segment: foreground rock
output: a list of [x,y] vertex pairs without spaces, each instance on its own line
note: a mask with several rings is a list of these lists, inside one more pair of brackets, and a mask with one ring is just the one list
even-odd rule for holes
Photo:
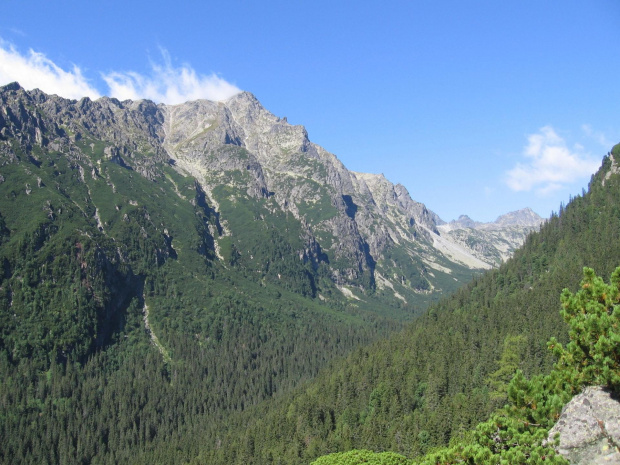
[[580,394],[576,396],[564,407],[561,417],[548,434],[551,439],[559,432],[560,438],[558,451],[574,465],[620,464],[620,402],[608,391],[601,387],[588,387]]

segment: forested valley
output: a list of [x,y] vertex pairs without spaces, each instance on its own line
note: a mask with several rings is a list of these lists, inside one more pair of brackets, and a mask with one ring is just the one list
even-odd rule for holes
[[251,412],[230,418],[226,434],[219,426],[200,438],[207,444],[194,463],[309,463],[318,456],[353,449],[396,452],[408,458],[419,458],[428,452],[467,436],[471,430],[507,401],[509,383],[518,368],[528,377],[550,372],[556,359],[546,344],[553,336],[565,344],[568,339],[568,327],[560,312],[560,295],[563,289],[578,290],[585,265],[607,280],[620,261],[620,181],[616,167],[620,159],[620,144],[606,157],[600,170],[592,179],[588,190],[573,198],[536,233],[529,236],[524,246],[499,269],[486,273],[439,303],[397,335],[355,351],[352,355],[321,373],[318,378],[292,395],[258,407]]
[[[405,249],[391,249],[388,261],[399,281],[408,285],[415,305],[375,285],[368,250],[355,244],[349,263],[346,254],[323,250],[309,234],[308,224],[279,209],[273,195],[253,197],[244,182],[254,168],[246,151],[229,143],[218,155],[241,156],[243,169],[223,172],[231,182],[213,189],[217,210],[195,178],[182,173],[157,142],[158,108],[146,101],[131,103],[133,114],[115,100],[60,102],[37,91],[27,94],[17,86],[5,86],[0,117],[0,463],[67,464],[161,463],[224,464],[307,464],[326,454],[361,449],[399,454],[406,460],[424,460],[425,454],[470,437],[472,429],[509,400],[511,379],[517,369],[528,379],[551,371],[556,358],[546,347],[553,336],[562,344],[568,343],[568,327],[561,314],[559,297],[564,287],[576,293],[585,266],[607,279],[620,263],[620,146],[615,146],[586,190],[562,207],[500,269],[477,274],[470,283],[437,302],[420,263],[404,267]],[[446,289],[468,279],[472,270],[457,268],[434,282]],[[346,277],[332,275],[339,262],[351,267],[350,296],[343,291]],[[342,223],[354,232],[355,208],[338,204],[344,211]],[[306,238],[315,258],[305,256]],[[422,239],[411,232],[413,244]]]
[[[119,125],[87,99],[69,109],[86,113],[86,121],[77,123],[72,112],[60,127],[36,105],[52,101],[42,93],[28,94],[16,85],[2,87],[0,123],[0,315],[0,461],[4,463],[133,463],[150,460],[154,454],[163,463],[188,461],[201,451],[197,439],[207,427],[224,424],[229,416],[287,392],[315,376],[332,359],[399,329],[416,308],[387,302],[376,294],[356,303],[342,296],[324,268],[298,258],[303,233],[299,220],[273,210],[273,200],[248,198],[244,187],[222,186],[220,210],[215,213],[195,177],[181,175],[144,128],[155,105],[147,103]],[[240,232],[223,237],[223,228]],[[174,443],[173,451],[160,451]]]

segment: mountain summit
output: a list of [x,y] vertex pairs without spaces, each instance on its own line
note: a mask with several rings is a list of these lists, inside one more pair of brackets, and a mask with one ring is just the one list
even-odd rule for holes
[[539,227],[544,220],[544,219],[534,212],[529,208],[526,208],[508,213],[498,217],[494,223],[499,226],[511,226],[534,227]]
[[[248,233],[248,229],[285,232],[293,254],[298,257],[299,265],[307,271],[310,294],[325,297],[317,287],[318,273],[327,278],[347,297],[356,298],[377,291],[402,303],[427,302],[427,296],[451,289],[469,279],[473,270],[487,269],[498,264],[498,254],[479,253],[479,247],[466,246],[472,241],[454,233],[455,223],[440,227],[441,219],[423,204],[412,199],[403,185],[394,185],[383,176],[349,171],[334,155],[310,141],[304,126],[293,125],[267,111],[250,92],[242,92],[223,102],[201,100],[175,105],[156,105],[148,101],[119,101],[112,98],[67,100],[37,91],[27,92],[14,83],[0,89],[2,152],[6,159],[18,162],[20,158],[14,148],[16,143],[38,164],[39,152],[60,152],[82,172],[91,173],[94,180],[104,175],[103,163],[114,163],[157,183],[167,178],[161,167],[169,166],[182,176],[194,178],[206,207],[215,213],[218,222],[209,229],[215,259],[227,263],[232,262],[263,277],[279,275],[279,281],[288,279],[264,266],[267,258],[255,253],[269,236]],[[522,231],[531,228],[530,224],[514,218],[500,217],[498,227],[510,227],[510,246],[502,246],[501,259],[505,258],[524,237]],[[100,230],[105,231],[114,219],[95,203],[93,207]],[[280,214],[294,222],[283,231],[272,221]],[[237,221],[243,203],[251,217],[242,222]],[[506,234],[488,236],[486,248],[494,241],[505,241]],[[115,185],[108,180],[111,195]]]

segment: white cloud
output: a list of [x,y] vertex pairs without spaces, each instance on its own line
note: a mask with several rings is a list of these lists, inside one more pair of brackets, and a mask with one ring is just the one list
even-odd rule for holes
[[185,64],[178,68],[172,66],[170,56],[166,51],[162,50],[164,65],[151,64],[152,74],[148,77],[135,72],[113,72],[102,75],[110,89],[110,96],[123,100],[128,99],[149,99],[159,103],[173,104],[182,103],[190,100],[205,99],[218,101],[225,100],[240,92],[240,89],[214,74],[208,75],[200,75],[190,66]]
[[88,83],[87,79],[82,74],[80,68],[74,65],[72,70],[66,71],[58,66],[43,54],[30,49],[26,55],[22,55],[12,45],[8,44],[0,39],[0,84],[4,85],[15,81],[19,82],[21,86],[29,90],[36,88],[50,94],[56,94],[66,98],[73,98],[78,99],[85,96],[96,98],[100,97],[98,91]]
[[[224,100],[240,92],[240,89],[215,74],[207,75],[198,74],[191,66],[185,64],[177,68],[173,67],[168,53],[162,49],[163,65],[152,63],[150,75],[144,75],[134,72],[112,72],[101,74],[109,89],[107,95],[124,100],[150,99],[158,103],[174,104],[197,99]],[[84,97],[98,98],[101,94],[83,75],[81,69],[75,65],[68,72],[60,67],[42,53],[29,50],[27,54],[22,54],[12,45],[0,39],[0,86],[15,81],[28,90],[38,88],[47,93],[77,99]]]
[[527,161],[523,163],[519,163],[507,173],[506,183],[513,191],[530,191],[535,188],[539,194],[545,194],[563,187],[568,183],[590,176],[600,165],[600,161],[583,153],[581,147],[577,146],[572,149],[568,148],[566,142],[549,126],[544,126],[539,132],[528,137],[528,145],[524,148],[523,155]]

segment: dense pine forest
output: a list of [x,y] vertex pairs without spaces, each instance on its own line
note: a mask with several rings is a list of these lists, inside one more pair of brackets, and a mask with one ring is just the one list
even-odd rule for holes
[[[232,411],[241,411],[315,376],[330,359],[402,326],[397,318],[381,316],[367,307],[349,305],[342,298],[327,306],[304,297],[308,280],[301,269],[299,281],[295,281],[297,262],[281,260],[276,271],[289,277],[283,286],[257,281],[231,258],[228,270],[212,268],[208,248],[202,246],[209,220],[193,182],[183,188],[198,198],[194,205],[180,202],[165,209],[165,202],[154,206],[146,197],[153,194],[151,183],[137,176],[127,182],[113,177],[126,169],[112,164],[108,169],[121,192],[147,207],[118,211],[103,233],[94,225],[85,223],[80,210],[88,208],[88,194],[68,190],[82,187],[64,176],[79,176],[79,170],[63,165],[64,157],[38,156],[50,169],[38,171],[42,185],[64,185],[65,191],[51,194],[36,189],[28,195],[15,189],[23,167],[12,163],[2,168],[6,181],[0,185],[2,229],[2,262],[0,346],[0,456],[4,463],[115,463],[136,461],[143,454],[169,443],[179,444],[174,461],[187,460],[197,454],[196,432],[208,425],[217,425]],[[163,217],[166,224],[175,224],[167,215],[181,220],[177,228],[192,224],[188,234],[177,234],[171,226],[163,235],[154,223]],[[266,241],[261,253],[281,254],[279,243]],[[186,181],[170,169],[166,188]],[[204,254],[183,254],[183,248],[205,250]]]
[[464,436],[492,412],[506,403],[509,383],[518,368],[528,377],[550,371],[556,359],[546,345],[552,336],[565,343],[568,338],[568,327],[560,313],[560,295],[565,287],[575,292],[579,287],[583,267],[590,266],[601,276],[609,277],[620,261],[620,181],[617,170],[620,154],[619,144],[604,161],[601,169],[591,180],[589,190],[574,198],[547,222],[538,233],[532,234],[514,257],[498,269],[487,273],[439,303],[401,332],[387,339],[357,350],[345,360],[322,372],[318,378],[293,395],[229,419],[226,434],[219,426],[200,437],[205,446],[194,463],[308,463],[320,455],[353,449],[396,452],[412,459]]
[[[0,263],[0,462],[5,463],[111,463],[306,464],[325,454],[360,449],[399,454],[409,460],[469,436],[472,429],[510,399],[510,380],[518,368],[527,378],[551,371],[555,359],[546,346],[550,337],[566,344],[569,330],[559,310],[561,289],[577,290],[585,265],[607,278],[620,262],[620,146],[616,146],[591,181],[588,191],[570,200],[499,269],[481,275],[405,326],[404,322],[421,312],[421,307],[385,299],[380,292],[368,292],[363,299],[345,298],[328,274],[325,264],[299,260],[295,255],[304,230],[301,221],[275,211],[273,198],[243,201],[246,186],[221,186],[219,212],[209,206],[199,182],[180,174],[142,129],[143,120],[124,120],[123,130],[147,135],[136,140],[101,121],[84,120],[80,133],[68,126],[50,127],[34,106],[47,97],[34,92],[30,108],[21,103],[0,117]],[[219,233],[228,227],[240,232],[228,238]],[[88,116],[88,100],[74,104]],[[156,110],[142,107],[140,114],[152,118]],[[435,297],[421,292],[425,305]]]
[[[310,465],[431,465],[465,463],[472,465],[521,464],[528,465],[553,464],[557,465],[618,463],[620,450],[611,429],[616,428],[617,398],[620,393],[620,266],[612,274],[608,285],[592,269],[585,267],[580,290],[574,294],[566,288],[562,293],[560,312],[569,327],[569,344],[563,345],[553,337],[548,341],[548,347],[558,359],[549,374],[541,374],[528,378],[516,367],[518,360],[514,352],[507,356],[503,352],[500,371],[512,364],[515,372],[505,392],[508,403],[495,411],[487,421],[480,423],[469,433],[453,437],[448,447],[439,448],[417,460],[392,452],[375,452],[365,449],[324,455]],[[574,415],[579,406],[588,409],[597,422],[593,432],[583,409]],[[497,384],[496,372],[491,382],[497,388]]]

